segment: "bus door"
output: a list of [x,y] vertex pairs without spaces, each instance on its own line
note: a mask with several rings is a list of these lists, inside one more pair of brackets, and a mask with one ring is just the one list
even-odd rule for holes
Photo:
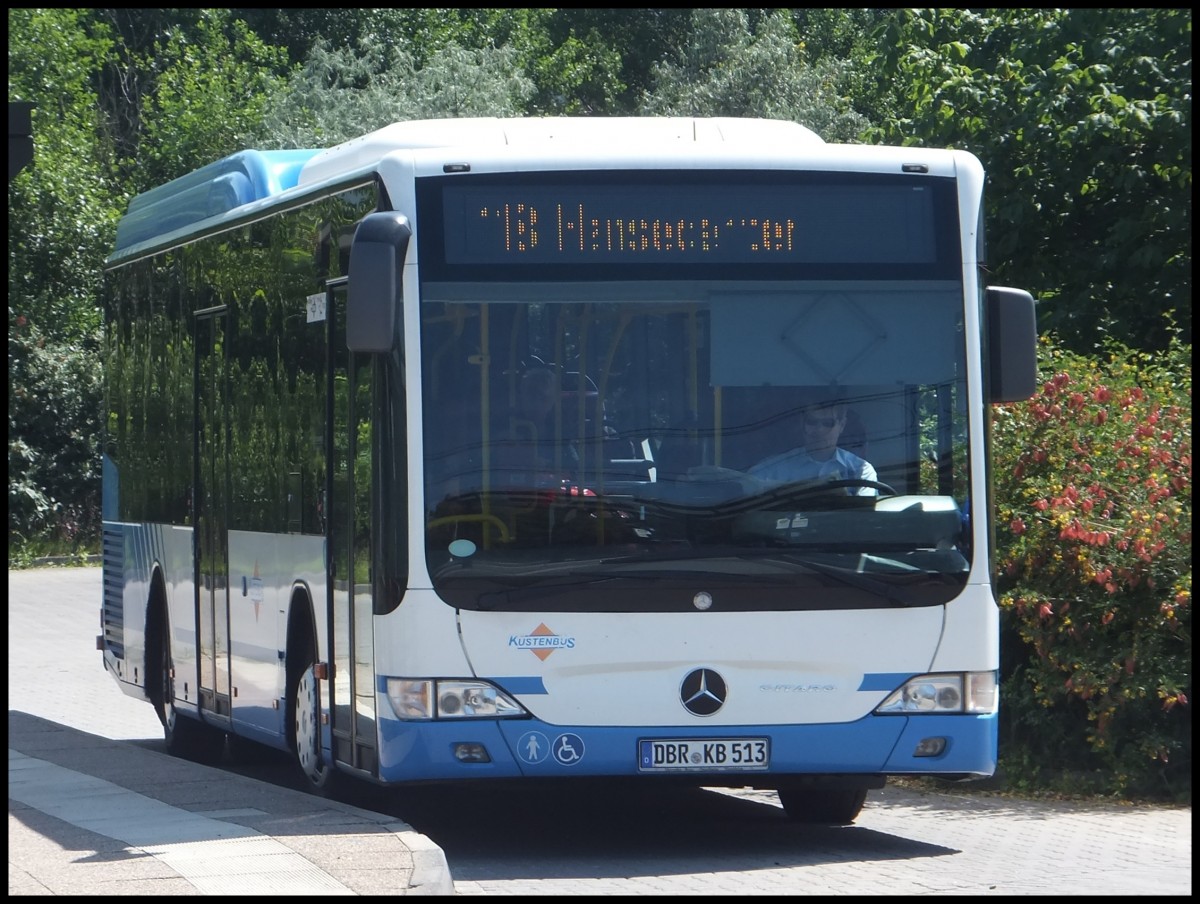
[[229,444],[226,412],[228,401],[226,360],[227,306],[222,305],[196,312],[195,415],[195,552],[196,569],[199,705],[202,710],[227,718],[231,716],[228,554]]
[[371,559],[372,395],[373,356],[348,352],[346,341],[346,279],[329,281],[326,302],[329,313],[330,356],[328,486],[331,513],[326,523],[329,558],[329,661],[331,665],[331,717],[334,755],[337,760],[375,775],[378,769],[373,642],[373,597]]

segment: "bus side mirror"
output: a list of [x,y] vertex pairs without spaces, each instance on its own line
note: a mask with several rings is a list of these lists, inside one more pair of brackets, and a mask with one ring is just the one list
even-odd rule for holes
[[396,333],[396,316],[399,309],[402,269],[411,232],[407,218],[399,212],[385,211],[370,214],[361,221],[355,232],[350,251],[346,321],[346,340],[349,351],[367,353],[385,353],[392,350]]
[[986,291],[986,307],[988,335],[987,354],[989,369],[988,402],[1009,402],[1025,400],[1033,396],[1037,388],[1037,336],[1035,304],[1031,294],[1021,289],[1002,287],[989,287]]

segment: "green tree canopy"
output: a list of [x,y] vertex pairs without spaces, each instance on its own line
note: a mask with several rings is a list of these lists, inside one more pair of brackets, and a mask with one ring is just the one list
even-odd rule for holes
[[231,19],[227,10],[210,10],[200,17],[191,29],[168,30],[145,55],[138,54],[130,60],[131,68],[154,74],[152,90],[141,94],[141,132],[133,173],[136,190],[141,191],[177,177],[195,168],[246,147],[267,111],[274,109],[284,80],[275,73],[287,60],[281,50],[268,46],[239,20]]
[[888,18],[876,36],[873,66],[880,96],[892,94],[894,115],[881,121],[872,137],[881,142],[961,147],[979,155],[990,175],[990,265],[996,282],[1025,286],[1039,296],[1041,324],[1078,350],[1095,350],[1107,335],[1145,349],[1165,348],[1173,333],[1165,313],[1172,312],[1185,342],[1190,343],[1191,75],[1191,12],[1184,9],[906,9]]
[[356,48],[333,48],[320,43],[313,48],[304,66],[297,71],[262,122],[254,143],[262,147],[327,147],[400,120],[470,116],[517,116],[533,92],[533,85],[516,66],[514,52],[508,48],[469,49],[449,43],[431,55],[419,69],[413,55],[396,44],[361,38]]
[[640,113],[668,115],[746,116],[792,120],[807,126],[830,142],[854,142],[867,124],[865,118],[854,110],[844,90],[850,71],[849,61],[825,58],[812,65],[805,61],[792,18],[781,10],[762,17],[752,29],[747,11],[735,9],[698,9],[693,11],[689,42],[679,50],[678,59],[665,61],[653,67],[653,86],[642,99]]
[[9,11],[9,98],[33,102],[34,155],[32,164],[20,173],[9,187],[9,282],[10,332],[15,315],[37,325],[48,340],[80,341],[100,326],[96,296],[100,285],[100,261],[114,231],[121,201],[112,196],[112,153],[102,138],[103,121],[93,85],[94,73],[113,58],[114,44],[105,26],[90,21],[85,11],[66,9],[13,9]]

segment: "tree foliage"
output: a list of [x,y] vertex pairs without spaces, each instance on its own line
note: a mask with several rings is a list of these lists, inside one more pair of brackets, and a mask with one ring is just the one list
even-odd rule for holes
[[9,11],[9,99],[33,102],[34,157],[31,164],[9,185],[9,263],[10,335],[16,314],[40,326],[49,342],[79,342],[99,328],[97,297],[100,285],[100,265],[119,216],[119,200],[112,197],[112,155],[100,138],[101,124],[91,80],[97,69],[111,60],[114,46],[104,26],[89,22],[81,11],[64,9],[14,9]]
[[10,307],[9,354],[9,547],[51,536],[72,547],[79,543],[90,545],[99,534],[100,518],[98,435],[100,414],[100,377],[94,341],[49,343],[41,332],[22,315],[13,315]]
[[572,77],[565,80],[555,74],[556,60],[548,55],[537,61],[539,93],[536,109],[550,113],[555,112],[606,115],[630,115],[636,112],[640,98],[652,86],[654,66],[686,43],[691,26],[692,11],[687,9],[662,9],[571,8],[555,10],[546,23],[551,46],[564,48],[558,55],[561,61],[569,48],[574,57],[586,57],[586,65],[571,66]]
[[116,224],[131,195],[240,148],[250,124],[258,122],[280,60],[255,37],[219,11],[188,10],[173,18],[155,10],[140,18],[125,10],[10,9],[10,99],[33,101],[34,160],[10,183],[9,294],[9,471],[10,537],[30,542],[54,535],[69,543],[78,534],[98,539],[99,515],[100,308],[104,261],[112,246]]
[[[520,112],[535,114],[611,113],[630,92],[621,74],[641,62],[645,39],[633,46],[622,38],[634,32],[636,25],[648,26],[679,18],[680,11],[495,8],[391,8],[342,10],[239,9],[234,11],[268,42],[286,47],[294,64],[310,64],[314,53],[356,52],[365,47],[373,56],[392,61],[403,55],[405,67],[417,74],[430,65],[444,71],[455,59],[483,64],[497,52],[532,84],[531,91],[522,90]],[[458,105],[426,110],[422,115],[443,117],[465,107],[460,97]],[[638,30],[639,38],[661,37],[664,31]],[[467,102],[465,109],[477,109],[481,104]]]
[[118,216],[118,204],[112,195],[112,155],[101,139],[101,120],[92,88],[92,75],[111,59],[114,45],[106,29],[76,9],[13,9],[9,11],[9,99],[33,102],[34,161],[9,183],[9,400],[8,433],[10,547],[51,534],[64,544],[97,536],[99,514],[97,424],[100,401],[95,341],[100,325],[97,299],[101,284],[100,266]]
[[878,32],[873,69],[880,95],[892,94],[896,114],[878,124],[873,140],[966,148],[980,157],[989,173],[990,266],[998,282],[1028,287],[1040,298],[1040,324],[1077,351],[1097,350],[1108,336],[1144,349],[1165,349],[1171,338],[1162,315],[1172,313],[1185,343],[1191,340],[1190,282],[1191,136],[1191,12],[1185,9],[908,9],[886,19]]
[[271,110],[264,118],[253,143],[261,147],[327,147],[400,120],[471,116],[516,116],[533,91],[532,84],[515,65],[514,53],[506,48],[469,49],[449,43],[431,55],[423,66],[417,69],[414,56],[395,43],[382,44],[363,37],[356,48],[332,48],[320,43],[314,46],[304,66],[295,73]]
[[141,94],[140,138],[136,158],[130,161],[135,191],[141,191],[173,179],[201,165],[244,148],[268,111],[274,108],[284,80],[275,73],[286,57],[277,49],[267,46],[240,21],[230,20],[225,10],[206,11],[189,30],[171,30],[156,40],[145,56],[134,55],[128,63],[137,70],[155,72],[152,91]]
[[749,116],[796,121],[812,129],[828,141],[840,142],[853,141],[867,125],[865,119],[853,109],[842,88],[849,72],[848,62],[826,58],[812,65],[804,61],[793,22],[785,12],[775,11],[761,18],[753,30],[746,11],[735,9],[694,9],[689,40],[674,59],[653,66],[653,87],[642,97],[641,113],[655,115]]

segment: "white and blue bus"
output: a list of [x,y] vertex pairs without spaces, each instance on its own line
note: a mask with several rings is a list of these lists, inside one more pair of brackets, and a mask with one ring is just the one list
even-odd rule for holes
[[[123,690],[156,706],[169,752],[204,759],[247,740],[290,752],[315,789],[350,775],[380,784],[605,776],[772,789],[795,820],[847,824],[890,775],[992,775],[997,757],[998,612],[990,575],[989,404],[1027,397],[1035,388],[1035,316],[1028,292],[984,285],[983,167],[969,152],[828,144],[797,123],[731,118],[482,118],[400,122],[326,150],[242,151],[132,199],[107,266],[102,636],[103,665]],[[819,458],[809,431],[834,430],[834,463],[811,473],[758,464]],[[536,413],[525,404],[527,382],[547,390]]]

